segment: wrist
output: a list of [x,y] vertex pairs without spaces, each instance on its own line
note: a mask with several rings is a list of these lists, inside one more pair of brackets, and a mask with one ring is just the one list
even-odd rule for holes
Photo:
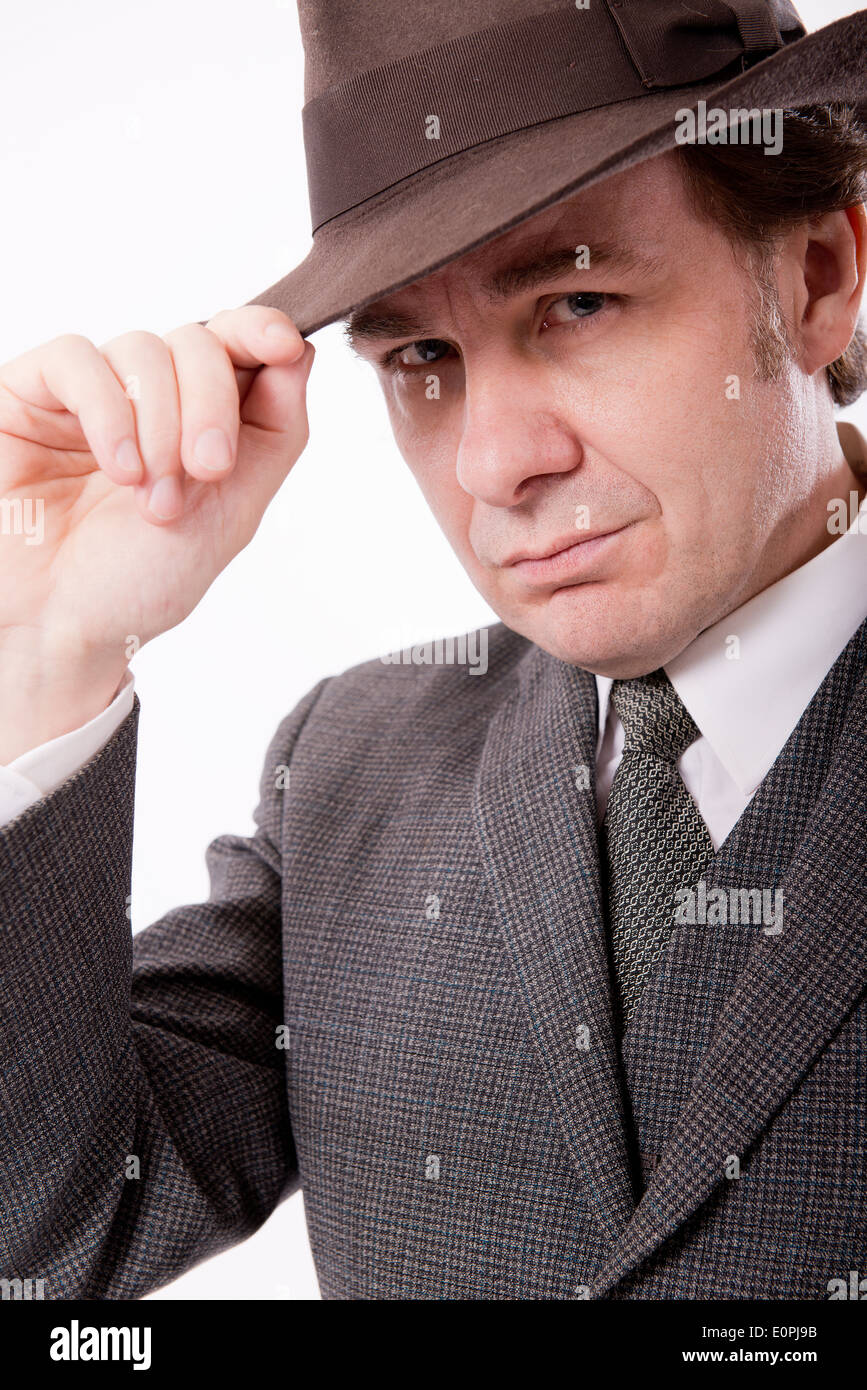
[[126,664],[104,667],[94,664],[82,667],[50,662],[25,667],[22,663],[7,659],[6,652],[0,654],[0,766],[7,765],[26,752],[85,725],[110,706],[126,673]]

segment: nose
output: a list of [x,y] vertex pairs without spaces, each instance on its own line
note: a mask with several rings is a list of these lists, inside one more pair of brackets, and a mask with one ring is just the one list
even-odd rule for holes
[[457,479],[461,487],[476,499],[491,506],[508,507],[525,498],[530,481],[572,471],[581,461],[582,449],[572,427],[552,409],[539,383],[522,381],[520,368],[514,364],[466,373],[463,424],[456,460]]

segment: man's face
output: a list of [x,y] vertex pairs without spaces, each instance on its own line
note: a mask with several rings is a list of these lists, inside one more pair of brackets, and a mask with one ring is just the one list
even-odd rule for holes
[[[679,653],[700,632],[805,558],[804,501],[815,487],[815,461],[807,455],[804,378],[792,363],[775,383],[756,380],[747,278],[724,234],[692,212],[674,155],[664,155],[563,202],[500,238],[355,316],[355,348],[377,365],[397,443],[470,578],[505,624],[556,656],[601,674],[628,677],[656,668]],[[577,249],[590,247],[586,269]]]

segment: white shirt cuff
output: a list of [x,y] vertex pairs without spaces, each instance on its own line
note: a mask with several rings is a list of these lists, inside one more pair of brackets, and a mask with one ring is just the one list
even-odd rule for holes
[[101,712],[81,727],[53,739],[21,755],[9,764],[0,767],[0,829],[36,802],[54,790],[88,762],[108,741],[133,708],[134,682],[131,670],[127,671],[110,704]]

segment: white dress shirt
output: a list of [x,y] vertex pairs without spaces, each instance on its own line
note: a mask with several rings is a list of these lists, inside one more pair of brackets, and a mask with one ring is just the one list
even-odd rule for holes
[[[678,768],[718,848],[733,827],[786,742],[823,679],[867,615],[867,498],[849,529],[812,559],[706,630],[664,669],[701,734],[679,759]],[[0,828],[69,778],[103,747],[133,707],[133,677],[128,671],[109,706],[85,725],[25,753],[0,770]],[[611,679],[597,676],[599,719],[596,771],[598,811],[601,820],[624,743],[623,727],[610,702]],[[854,426],[847,422],[836,425],[842,449],[859,473],[867,473],[867,442]]]

